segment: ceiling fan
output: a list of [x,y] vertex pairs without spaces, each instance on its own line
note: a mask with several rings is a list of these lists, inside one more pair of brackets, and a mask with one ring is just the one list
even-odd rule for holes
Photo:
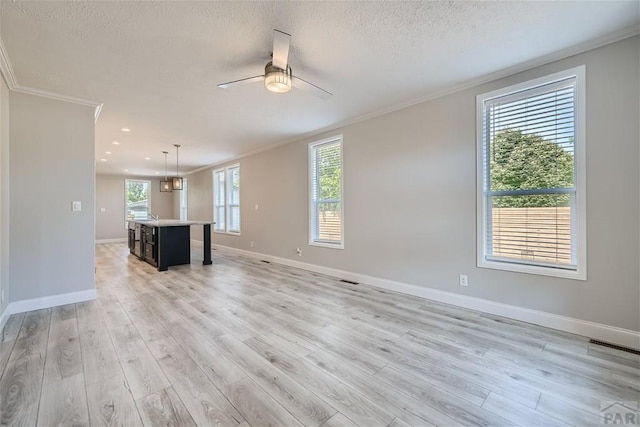
[[292,86],[312,93],[322,99],[327,99],[333,95],[331,93],[299,77],[292,74],[292,68],[288,65],[288,61],[290,42],[290,35],[281,31],[274,29],[274,36],[272,60],[266,64],[264,75],[255,76],[224,83],[216,85],[220,88],[227,88],[233,85],[263,81],[266,89],[272,92],[279,93],[285,93],[290,91]]

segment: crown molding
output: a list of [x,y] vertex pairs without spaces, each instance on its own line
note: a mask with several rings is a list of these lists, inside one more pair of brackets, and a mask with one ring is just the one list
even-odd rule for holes
[[6,82],[9,89],[13,91],[47,98],[86,106],[94,108],[94,118],[97,123],[97,121],[103,106],[103,103],[69,96],[47,91],[45,90],[23,86],[18,83],[6,49],[0,36],[0,71]]
[[103,106],[103,103],[93,101],[69,96],[47,91],[20,85],[9,88],[14,91],[61,101],[92,107],[94,110],[94,116],[96,123]]
[[9,88],[12,89],[17,86],[15,75],[9,58],[5,47],[1,38],[0,39],[0,70]]
[[635,25],[593,40],[521,63],[511,67],[473,79],[468,80],[461,84],[451,86],[440,91],[434,92],[426,96],[411,100],[351,119],[345,120],[323,128],[309,132],[234,156],[228,159],[197,168],[184,174],[189,175],[225,164],[285,145],[292,143],[300,142],[355,124],[362,122],[452,94],[541,66],[557,61],[635,36],[640,35],[640,25]]

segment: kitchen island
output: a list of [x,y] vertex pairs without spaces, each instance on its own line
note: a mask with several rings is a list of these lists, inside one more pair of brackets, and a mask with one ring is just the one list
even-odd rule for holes
[[156,267],[160,271],[166,271],[169,266],[187,264],[191,262],[190,251],[190,225],[203,225],[203,265],[212,265],[211,254],[211,221],[185,221],[169,219],[169,220],[138,220],[128,221],[128,241],[130,252],[142,260]]

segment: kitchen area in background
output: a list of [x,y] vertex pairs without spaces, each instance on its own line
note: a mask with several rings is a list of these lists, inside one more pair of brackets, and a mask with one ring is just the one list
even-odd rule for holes
[[[207,265],[211,264],[211,217],[200,220],[187,220],[187,178],[183,178],[183,190],[160,191],[161,179],[157,177],[132,177],[97,174],[96,179],[96,243],[112,243],[121,242],[127,244],[131,254],[155,267],[160,271],[165,271],[171,266],[191,263],[191,238],[203,241],[203,264]],[[193,230],[191,225],[198,225]]]
[[[184,191],[160,192],[160,177],[156,176],[150,177],[133,177],[97,174],[96,178],[95,209],[96,214],[95,239],[97,243],[120,242],[127,242],[128,234],[127,219],[133,215],[133,219],[143,220],[150,219],[147,214],[151,214],[160,219],[181,219],[181,210],[186,214],[186,209],[181,209],[181,194]],[[148,197],[144,203],[142,199],[132,200],[127,204],[126,191],[126,181],[148,183]],[[206,220],[211,218],[202,218]]]

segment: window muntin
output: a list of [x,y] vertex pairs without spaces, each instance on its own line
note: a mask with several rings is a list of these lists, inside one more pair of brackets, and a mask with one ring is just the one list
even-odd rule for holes
[[584,279],[585,229],[584,216],[584,137],[582,132],[584,113],[584,67],[571,70],[488,94],[478,96],[478,155],[479,161],[478,266]]
[[214,202],[213,206],[214,212],[214,231],[223,233],[236,234],[240,234],[240,168],[237,164],[213,171],[213,194]]
[[313,245],[338,248],[342,249],[344,244],[343,202],[342,197],[343,187],[342,136],[316,142],[309,145],[310,217],[310,235],[309,244]]

